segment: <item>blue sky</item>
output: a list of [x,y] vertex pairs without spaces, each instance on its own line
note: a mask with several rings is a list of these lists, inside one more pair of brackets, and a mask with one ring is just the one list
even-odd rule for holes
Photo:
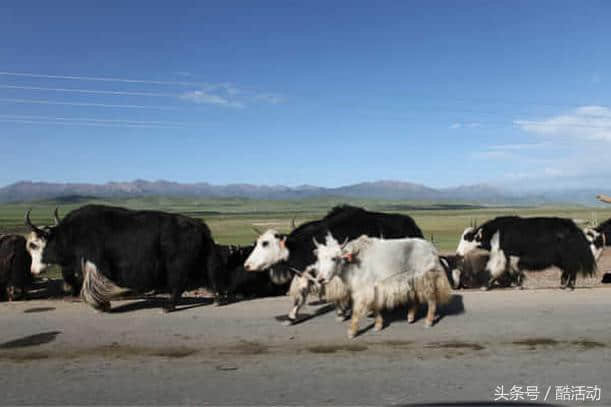
[[605,186],[611,178],[611,23],[611,3],[604,1],[481,1],[402,1],[389,2],[268,1],[150,1],[2,2],[0,15],[0,186],[20,180],[99,183],[140,179],[194,182],[338,186],[357,182],[389,179],[421,183],[436,187],[487,182],[520,187],[534,182],[552,187],[571,184]]

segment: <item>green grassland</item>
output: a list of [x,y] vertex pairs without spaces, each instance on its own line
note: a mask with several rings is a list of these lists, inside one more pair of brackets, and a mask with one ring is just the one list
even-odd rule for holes
[[60,217],[87,203],[97,203],[121,206],[136,209],[152,209],[184,214],[204,220],[211,228],[215,241],[225,244],[249,244],[257,237],[253,227],[263,230],[270,228],[275,228],[281,231],[289,231],[292,218],[297,224],[320,218],[333,206],[344,203],[361,206],[371,210],[408,214],[413,217],[424,233],[427,239],[432,239],[441,251],[452,251],[456,246],[461,233],[472,222],[481,223],[496,216],[515,214],[522,216],[556,216],[572,218],[582,225],[583,220],[600,222],[611,217],[611,206],[606,208],[566,207],[485,207],[473,205],[424,202],[328,198],[282,201],[242,199],[238,198],[215,199],[153,197],[105,200],[74,197],[67,199],[0,205],[0,233],[25,233],[24,215],[28,208],[32,208],[31,218],[35,224],[42,225],[52,224],[54,208],[59,207]]

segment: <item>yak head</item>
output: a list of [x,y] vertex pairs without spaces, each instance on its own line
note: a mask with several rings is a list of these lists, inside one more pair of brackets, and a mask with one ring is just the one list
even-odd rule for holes
[[472,226],[465,228],[462,234],[456,252],[457,256],[462,256],[464,257],[467,253],[476,248],[479,247],[482,239],[482,229]]
[[341,245],[329,232],[326,236],[324,244],[319,243],[313,236],[313,241],[315,246],[314,253],[316,261],[313,267],[316,271],[318,281],[324,284],[328,283],[334,277],[340,274],[346,264],[354,262],[358,254],[358,250],[347,247],[347,238]]
[[461,256],[439,256],[439,259],[442,266],[449,281],[451,281],[453,289],[457,289],[461,287],[461,279],[462,271],[464,267],[464,258]]
[[54,214],[55,225],[39,227],[33,224],[30,219],[30,214],[31,210],[28,210],[25,217],[25,224],[29,227],[30,231],[26,239],[26,248],[32,258],[31,267],[31,273],[34,275],[38,275],[47,268],[50,263],[47,248],[54,239],[55,229],[60,222],[60,221],[56,207]]
[[591,251],[596,261],[600,258],[604,249],[606,243],[605,238],[605,234],[600,232],[595,229],[591,228],[584,229],[584,234],[589,243]]
[[271,229],[259,235],[255,243],[255,247],[246,260],[244,264],[244,269],[247,271],[263,271],[282,261],[286,261],[289,256],[289,251],[285,244],[287,236],[278,232],[278,231]]

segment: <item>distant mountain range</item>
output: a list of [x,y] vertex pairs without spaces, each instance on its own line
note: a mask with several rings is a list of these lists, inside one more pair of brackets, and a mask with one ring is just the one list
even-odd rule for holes
[[306,185],[296,187],[243,184],[213,185],[205,182],[185,184],[161,180],[155,181],[136,180],[131,182],[111,182],[104,184],[66,183],[54,183],[22,181],[0,188],[0,202],[5,203],[52,199],[65,199],[73,197],[100,198],[122,198],[156,196],[211,198],[239,197],[253,199],[287,200],[320,197],[368,198],[376,199],[445,202],[475,203],[486,205],[535,205],[559,203],[591,205],[598,205],[594,195],[605,191],[593,189],[579,189],[545,190],[535,193],[517,193],[504,188],[483,184],[437,189],[414,183],[393,181],[366,182],[334,188],[328,188]]

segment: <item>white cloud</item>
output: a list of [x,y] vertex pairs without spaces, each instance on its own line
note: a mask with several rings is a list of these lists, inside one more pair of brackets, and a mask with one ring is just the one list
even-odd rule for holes
[[276,104],[283,103],[285,99],[281,96],[276,94],[268,93],[263,93],[255,96],[256,99],[259,100],[265,101],[272,104]]
[[562,176],[575,175],[573,174],[568,174],[566,170],[561,169],[557,168],[546,167],[545,169],[544,167],[544,174],[548,176]]
[[488,147],[488,149],[493,150],[508,150],[512,151],[523,150],[528,150],[544,148],[550,145],[546,143],[524,143],[522,144],[515,144],[493,145]]
[[611,109],[603,106],[590,105],[577,108],[568,113],[555,115],[537,120],[529,119],[516,120],[513,124],[535,140],[512,144],[502,144],[485,147],[483,151],[474,154],[477,158],[494,160],[504,157],[504,161],[499,160],[499,166],[503,165],[505,178],[517,182],[523,180],[537,180],[543,184],[547,179],[551,186],[560,187],[570,180],[575,185],[592,185],[604,178],[604,174],[608,173],[605,166],[611,153]]
[[480,159],[507,159],[512,157],[512,154],[508,152],[504,151],[492,150],[485,150],[487,151],[483,151],[475,152],[471,154],[473,158]]
[[487,146],[484,150],[472,153],[473,158],[489,160],[504,159],[510,159],[514,160],[526,157],[524,155],[533,150],[537,150],[550,147],[550,143],[524,143],[520,144],[503,144]]
[[191,101],[195,103],[211,104],[224,106],[228,107],[241,108],[245,106],[242,103],[230,100],[228,98],[202,90],[196,90],[183,93],[180,97],[181,99]]
[[211,84],[203,86],[199,89],[188,91],[180,95],[180,99],[190,101],[196,103],[213,104],[219,106],[238,108],[243,108],[250,104],[264,102],[262,103],[277,104],[282,103],[286,100],[280,95],[271,93],[263,93],[245,88],[241,88],[229,83],[221,83],[219,84]]
[[600,141],[611,142],[611,109],[601,106],[585,106],[577,108],[573,113],[560,115],[540,120],[517,120],[513,123],[526,132],[548,137],[565,138],[581,140]]
[[457,129],[465,127],[466,128],[478,128],[482,126],[481,123],[477,122],[456,122],[450,125],[451,130],[452,129]]

